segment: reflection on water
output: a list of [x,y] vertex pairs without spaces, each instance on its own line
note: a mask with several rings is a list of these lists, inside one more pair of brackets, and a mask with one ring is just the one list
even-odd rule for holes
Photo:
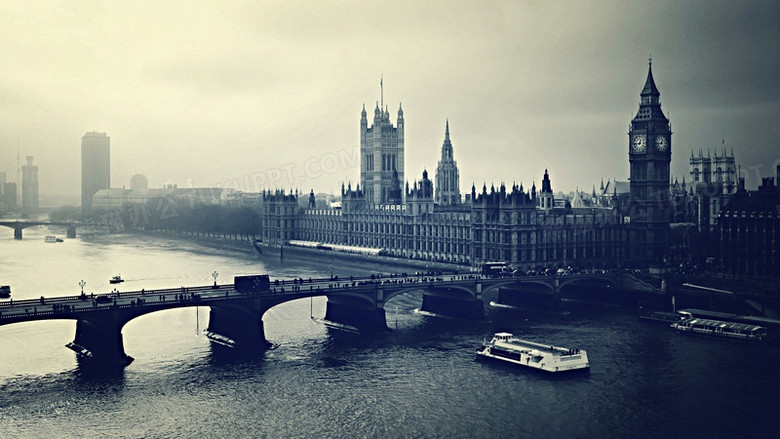
[[[210,343],[200,332],[208,322],[208,307],[167,310],[143,316],[128,323],[122,331],[126,352],[136,360],[125,368],[89,368],[63,346],[74,338],[75,323],[67,321],[36,322],[0,326],[0,425],[3,437],[597,437],[677,437],[683,432],[710,437],[759,437],[774,433],[780,425],[773,409],[780,403],[779,349],[682,336],[662,326],[641,324],[630,310],[573,305],[568,315],[530,311],[491,314],[488,321],[440,320],[413,313],[422,304],[419,291],[392,298],[386,308],[389,333],[374,335],[344,333],[313,323],[310,317],[324,317],[325,298],[301,299],[273,307],[263,317],[266,338],[277,345],[276,349],[241,352]],[[11,285],[15,299],[75,293],[82,278],[87,282],[86,291],[110,291],[109,277],[120,272],[127,281],[119,289],[160,288],[211,284],[211,272],[218,271],[221,284],[236,275],[268,272],[275,276],[327,276],[332,261],[265,261],[248,251],[204,246],[182,240],[121,235],[92,236],[56,244],[44,243],[45,228],[31,228],[21,242],[0,233],[0,283]],[[508,331],[532,340],[588,350],[591,366],[590,374],[558,378],[476,359],[475,348],[495,331]],[[344,265],[335,268],[343,273],[382,270],[381,266],[361,268]]]

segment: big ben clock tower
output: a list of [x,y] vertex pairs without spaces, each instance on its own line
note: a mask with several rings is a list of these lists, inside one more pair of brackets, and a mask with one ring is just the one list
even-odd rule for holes
[[669,192],[671,151],[671,129],[669,121],[662,111],[659,98],[660,94],[654,82],[652,71],[652,62],[650,60],[646,82],[642,91],[639,111],[632,121],[629,134],[630,189],[631,201],[629,237],[629,258],[637,264],[658,265],[662,263],[668,243],[670,216],[671,209]]

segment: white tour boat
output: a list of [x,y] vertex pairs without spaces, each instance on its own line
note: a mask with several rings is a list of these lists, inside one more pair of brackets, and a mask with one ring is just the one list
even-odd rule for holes
[[46,235],[43,242],[50,243],[63,242],[60,240],[59,242],[58,239],[55,235]]
[[571,349],[543,344],[514,338],[511,333],[505,332],[495,333],[491,341],[486,343],[476,351],[477,355],[500,360],[520,365],[550,372],[558,372],[589,369],[589,364],[586,350],[576,349]]
[[672,323],[671,326],[678,332],[688,332],[698,334],[749,341],[762,341],[767,335],[767,329],[761,326],[750,324],[725,321],[695,317],[689,313],[683,312],[679,312],[687,317],[680,321]]

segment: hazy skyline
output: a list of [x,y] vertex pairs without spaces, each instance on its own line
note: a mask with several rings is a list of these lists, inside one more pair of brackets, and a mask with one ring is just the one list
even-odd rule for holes
[[690,150],[732,148],[750,187],[757,186],[756,172],[771,177],[780,157],[780,58],[780,5],[776,2],[679,1],[671,2],[553,2],[531,1],[483,2],[189,2],[7,1],[0,5],[0,50],[6,62],[0,76],[0,168],[15,182],[17,153],[34,156],[39,169],[40,194],[80,194],[80,138],[88,131],[106,132],[111,138],[111,186],[128,188],[132,174],[146,174],[151,188],[168,183],[201,186],[239,182],[239,190],[260,191],[259,182],[273,180],[264,186],[337,193],[342,181],[359,182],[359,162],[349,159],[359,146],[359,118],[364,103],[370,119],[380,95],[379,80],[384,77],[384,102],[394,122],[401,103],[406,121],[406,179],[419,179],[423,169],[435,173],[447,118],[463,194],[473,183],[539,183],[545,168],[549,169],[554,191],[589,190],[603,178],[628,179],[628,125],[637,111],[650,55],[663,109],[672,122],[672,176],[687,179]]

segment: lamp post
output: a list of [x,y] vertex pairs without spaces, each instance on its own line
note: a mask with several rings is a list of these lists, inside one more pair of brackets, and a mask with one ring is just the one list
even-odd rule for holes
[[81,295],[84,295],[84,293],[83,289],[86,284],[86,282],[82,279],[81,281],[80,279],[79,285],[81,288]]
[[214,278],[214,283],[213,288],[217,288],[217,282],[218,272],[216,271],[215,270],[212,274],[213,280]]

